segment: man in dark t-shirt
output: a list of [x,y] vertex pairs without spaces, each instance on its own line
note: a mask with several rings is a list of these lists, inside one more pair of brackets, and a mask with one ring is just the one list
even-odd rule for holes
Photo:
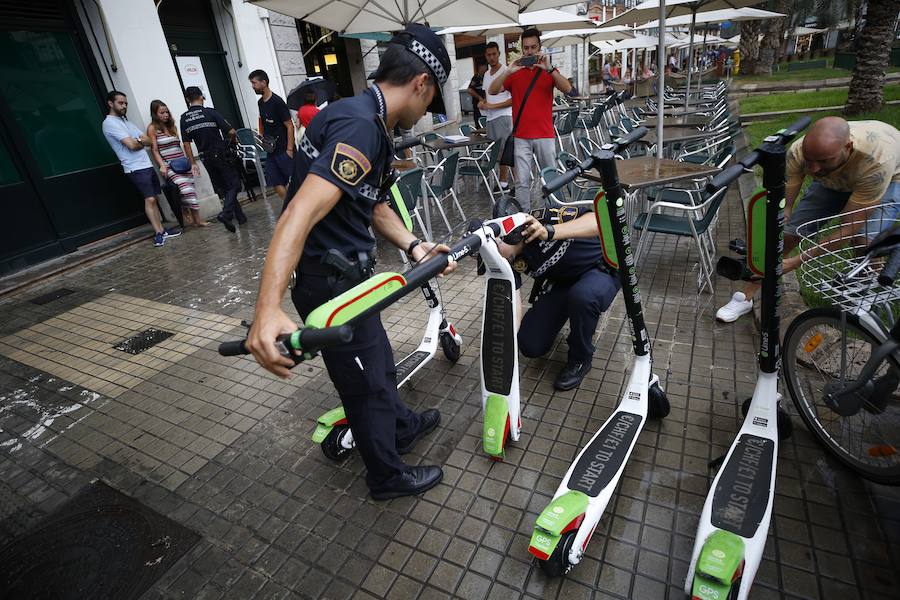
[[487,63],[479,63],[476,67],[476,71],[469,83],[467,93],[472,97],[473,113],[474,122],[480,126],[479,122],[481,115],[478,104],[485,101],[485,91],[483,88],[483,76],[487,69]]
[[284,100],[270,90],[268,76],[264,70],[254,70],[249,77],[254,92],[262,97],[258,101],[260,124],[259,131],[265,141],[272,143],[274,147],[267,155],[265,165],[266,185],[272,185],[280,198],[284,200],[287,187],[289,183],[293,166],[293,158],[296,147],[294,133],[294,127],[290,112]]

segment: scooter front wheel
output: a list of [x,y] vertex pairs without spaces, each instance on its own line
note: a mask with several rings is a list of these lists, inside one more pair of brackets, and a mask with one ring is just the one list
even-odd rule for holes
[[667,416],[670,411],[670,404],[664,391],[656,382],[648,388],[648,415],[649,419],[661,419]]
[[569,560],[569,555],[575,539],[578,530],[576,529],[565,533],[559,541],[555,549],[547,559],[538,561],[541,570],[549,577],[558,577],[564,575],[570,571],[574,566]]
[[444,354],[447,359],[452,362],[457,362],[461,354],[461,346],[449,332],[442,332],[439,336],[440,343]]
[[350,431],[349,425],[335,425],[332,429],[321,443],[320,446],[324,455],[329,459],[335,461],[343,460],[353,449],[345,447],[342,443],[345,437]]

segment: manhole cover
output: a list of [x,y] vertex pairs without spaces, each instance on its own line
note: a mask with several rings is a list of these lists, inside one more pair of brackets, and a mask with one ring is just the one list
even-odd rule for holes
[[74,290],[66,288],[58,288],[30,300],[31,303],[38,305],[44,305],[63,297],[74,293]]
[[174,333],[150,328],[113,346],[114,349],[120,350],[131,354],[136,355],[152,347],[174,335]]
[[98,481],[87,486],[31,530],[0,549],[0,563],[3,567],[0,577],[0,598],[104,599],[137,599],[186,552],[200,539],[197,534]]

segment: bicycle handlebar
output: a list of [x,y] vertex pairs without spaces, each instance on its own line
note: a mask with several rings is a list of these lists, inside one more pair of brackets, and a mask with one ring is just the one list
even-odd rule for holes
[[900,269],[900,247],[897,247],[891,252],[887,261],[881,271],[878,277],[878,284],[884,287],[889,287],[893,285],[896,279],[897,274]]
[[[758,149],[751,152],[735,164],[716,174],[706,186],[707,193],[714,193],[732,183],[746,171],[755,166],[761,157]],[[786,144],[811,123],[811,117],[805,116],[798,119],[784,130],[764,139],[765,142],[772,142],[780,144]]]
[[[563,173],[553,180],[542,186],[543,195],[547,196],[565,185],[569,184],[586,171],[591,169],[599,158],[598,153],[594,153],[586,159],[573,168]],[[623,137],[611,143],[603,145],[600,152],[609,151],[616,153],[645,136],[649,132],[646,127],[641,126],[635,128]]]

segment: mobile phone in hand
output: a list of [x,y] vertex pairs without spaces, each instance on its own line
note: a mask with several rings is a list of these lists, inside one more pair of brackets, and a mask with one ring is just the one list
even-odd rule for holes
[[531,66],[535,65],[538,61],[538,57],[533,55],[531,56],[525,56],[519,59],[519,64],[522,66]]

